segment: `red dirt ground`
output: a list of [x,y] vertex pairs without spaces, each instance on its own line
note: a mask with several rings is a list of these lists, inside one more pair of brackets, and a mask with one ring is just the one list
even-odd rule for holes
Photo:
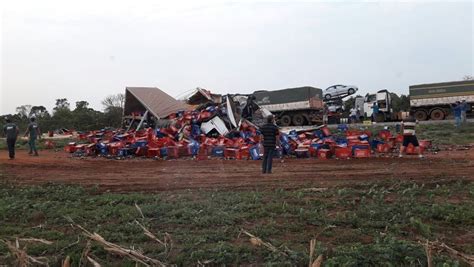
[[421,161],[418,157],[354,159],[345,160],[295,159],[287,159],[283,162],[274,160],[274,173],[270,175],[259,174],[261,161],[241,160],[225,160],[215,159],[199,161],[189,159],[169,160],[134,159],[130,160],[114,160],[99,158],[73,158],[65,152],[42,151],[40,157],[30,157],[23,151],[18,151],[16,160],[8,160],[6,151],[0,151],[0,170],[9,182],[21,184],[40,184],[49,182],[93,186],[97,185],[100,190],[121,191],[154,191],[207,188],[237,189],[242,188],[284,188],[301,187],[307,185],[325,187],[341,184],[352,184],[369,181],[392,179],[427,181],[433,178],[459,179],[474,180],[474,149],[459,151],[442,151],[435,155],[431,154]]

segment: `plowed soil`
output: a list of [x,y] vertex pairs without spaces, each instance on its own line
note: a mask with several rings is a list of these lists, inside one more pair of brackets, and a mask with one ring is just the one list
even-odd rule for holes
[[132,191],[156,191],[205,188],[238,189],[251,188],[287,188],[302,187],[308,185],[325,187],[343,184],[348,184],[391,179],[414,180],[420,181],[438,178],[474,180],[474,149],[457,151],[442,151],[437,154],[428,154],[425,159],[419,159],[415,156],[401,158],[387,157],[342,160],[296,159],[274,160],[273,174],[261,175],[260,170],[261,161],[212,159],[200,161],[188,159],[168,160],[136,159],[118,160],[99,158],[74,158],[64,152],[42,151],[40,157],[30,157],[23,151],[18,151],[16,160],[8,160],[4,150],[0,156],[0,169],[5,179],[16,184],[42,184],[50,182],[54,183],[75,184],[87,186],[97,186],[101,190],[107,190],[119,192]]

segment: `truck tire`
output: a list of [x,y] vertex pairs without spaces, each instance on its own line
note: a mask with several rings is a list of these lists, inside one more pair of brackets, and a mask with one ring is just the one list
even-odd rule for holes
[[428,115],[426,111],[424,110],[416,110],[414,114],[416,120],[421,121],[427,120],[428,119]]
[[291,123],[291,117],[288,115],[283,115],[279,120],[281,126],[289,126]]
[[292,119],[293,125],[297,126],[301,126],[304,125],[305,121],[304,116],[300,114],[295,114]]
[[443,110],[441,109],[433,109],[430,114],[430,118],[433,120],[444,120],[445,116],[445,114]]

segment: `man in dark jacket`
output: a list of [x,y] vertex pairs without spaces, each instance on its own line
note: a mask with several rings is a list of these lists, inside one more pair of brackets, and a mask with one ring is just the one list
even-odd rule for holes
[[38,126],[34,117],[33,117],[31,118],[30,119],[30,124],[29,124],[26,132],[25,133],[25,137],[29,135],[29,139],[28,143],[30,148],[30,150],[28,154],[36,156],[38,156],[38,152],[36,146],[36,140],[37,138],[41,138],[40,130]]
[[3,130],[4,134],[6,137],[7,144],[9,152],[9,157],[12,161],[15,157],[15,145],[19,131],[19,130],[16,124],[12,123],[10,119],[8,118],[7,117]]
[[262,168],[262,173],[272,173],[272,165],[273,157],[276,147],[276,142],[279,132],[278,128],[275,124],[273,115],[267,116],[267,123],[259,128],[263,136],[264,155],[263,159]]

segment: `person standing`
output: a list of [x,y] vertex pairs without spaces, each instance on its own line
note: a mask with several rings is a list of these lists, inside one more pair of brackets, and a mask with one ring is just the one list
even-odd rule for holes
[[455,120],[455,124],[456,128],[459,128],[461,124],[462,109],[462,105],[461,105],[460,101],[456,101],[456,102],[452,107],[454,114]]
[[377,103],[378,102],[374,102],[374,103],[371,108],[372,108],[372,121],[375,122],[377,121],[377,119],[379,111],[379,107]]
[[6,122],[6,123],[3,128],[4,136],[5,134],[8,149],[9,153],[9,159],[12,160],[15,158],[15,146],[18,134],[19,134],[19,129],[16,124],[12,123],[12,121],[8,118],[7,117]]
[[461,123],[465,124],[467,121],[467,114],[466,114],[468,109],[468,105],[465,99],[463,99],[461,103]]
[[30,149],[28,153],[28,154],[36,156],[38,156],[38,152],[36,146],[36,139],[39,138],[40,138],[40,130],[36,122],[36,120],[33,116],[31,119],[30,117],[30,123],[28,126],[27,130],[24,135],[25,137],[29,135],[29,140],[28,142]]
[[354,106],[354,108],[350,109],[350,115],[351,123],[356,123],[357,121],[357,110]]
[[262,174],[268,173],[268,174],[272,173],[272,168],[273,156],[275,152],[276,146],[276,142],[279,131],[278,127],[275,124],[273,115],[267,116],[267,123],[260,128],[260,130],[263,136],[263,141],[264,153],[262,165]]
[[357,106],[356,111],[357,122],[362,122],[363,120],[360,108],[361,107]]
[[403,141],[402,145],[400,148],[399,158],[403,157],[403,153],[405,152],[406,148],[409,144],[412,144],[415,148],[416,153],[418,154],[419,158],[423,158],[416,135],[416,125],[419,123],[414,118],[413,114],[410,113],[409,117],[405,120],[402,120],[401,125],[401,131],[403,135]]

